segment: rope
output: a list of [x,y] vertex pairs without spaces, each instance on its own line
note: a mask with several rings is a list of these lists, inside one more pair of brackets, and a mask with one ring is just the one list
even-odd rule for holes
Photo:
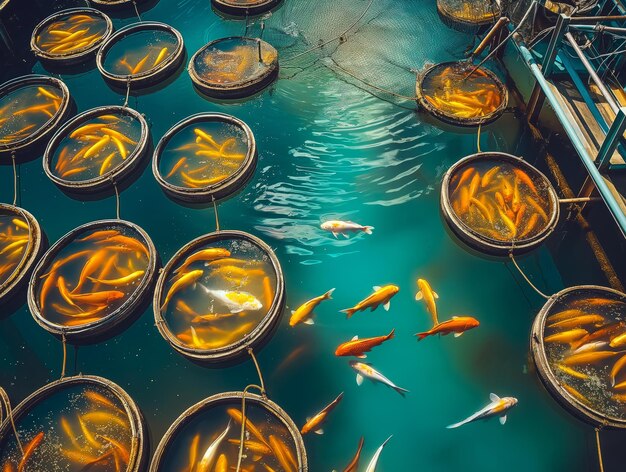
[[260,386],[253,384],[248,385],[244,390],[242,396],[242,420],[238,458],[236,472],[241,472],[241,466],[245,441],[245,427],[247,422],[246,411],[246,394],[250,389],[254,388],[260,391],[262,397],[266,398],[265,386],[262,374],[257,360],[251,347],[247,351],[251,357],[255,365],[260,382]]
[[603,460],[602,455],[600,439],[599,431],[600,433],[600,428],[595,428],[595,432],[597,451],[599,464],[599,468],[600,472],[604,472]]
[[481,133],[481,129],[482,123],[480,123],[478,127],[477,138],[477,150],[479,154],[481,151],[480,141]]
[[214,196],[212,196],[212,201],[214,209],[215,218],[216,226],[216,231],[219,232],[220,230],[220,225],[218,211],[217,204]]
[[532,10],[536,8],[536,0],[533,1],[523,17],[519,23],[516,27],[499,45],[492,49],[492,51],[475,67],[461,80],[465,80],[468,78],[495,54],[513,35],[517,33],[524,23],[528,18]]
[[65,332],[63,330],[62,334],[62,338],[63,356],[61,378],[62,380],[65,376],[66,371],[67,351]]
[[522,276],[530,286],[534,289],[537,294],[546,299],[550,299],[550,297],[549,296],[545,294],[536,287],[525,274],[519,266],[516,261],[514,257],[512,251],[511,253],[510,251],[509,256],[514,265]]
[[131,75],[128,75],[127,78],[127,87],[125,99],[123,106],[125,109],[128,105],[129,97],[130,93],[131,83]]
[[418,100],[416,96],[408,96],[402,95],[392,91],[381,88],[362,79],[358,77],[338,64],[335,60],[331,58],[334,65],[343,72],[351,77],[367,86],[379,91],[396,97],[405,100],[414,101]]
[[119,221],[120,217],[120,197],[116,183],[111,179],[111,181],[113,185],[116,197],[116,216]]
[[136,1],[134,0],[132,0],[132,1],[136,15],[141,23],[142,20],[140,16]]
[[366,15],[373,3],[373,0],[370,0],[366,8],[363,12],[344,32],[337,36],[321,43],[316,46],[295,55],[287,58],[282,61],[283,63],[289,61],[293,60],[309,53],[318,49],[322,48],[328,44],[336,40],[341,39],[355,26],[360,22],[362,18]]
[[[0,386],[0,399],[5,408],[7,412],[7,416],[9,417],[16,440],[19,449],[23,458],[24,452],[14,421],[13,414],[11,406],[9,397],[5,390]],[[2,410],[0,407],[0,423],[2,419]]]
[[14,195],[13,198],[13,206],[15,206],[17,202],[17,173],[16,166],[15,153],[16,152],[12,151],[11,154],[13,170]]

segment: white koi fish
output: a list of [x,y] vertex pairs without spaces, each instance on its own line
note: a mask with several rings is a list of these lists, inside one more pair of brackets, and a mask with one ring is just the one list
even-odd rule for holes
[[505,397],[501,398],[491,392],[490,397],[491,403],[490,403],[482,409],[460,422],[447,426],[448,429],[456,428],[471,422],[496,416],[499,416],[499,420],[502,425],[505,424],[507,417],[507,411],[513,407],[519,402],[515,397]]
[[211,290],[201,284],[205,292],[224,305],[229,309],[231,313],[240,313],[244,311],[258,311],[263,307],[262,303],[253,295],[247,292],[241,291]]
[[375,227],[369,226],[363,226],[359,224],[349,221],[334,220],[330,220],[325,222],[320,225],[321,229],[331,232],[337,239],[338,234],[342,234],[345,238],[349,238],[348,237],[347,233],[362,232],[367,234],[371,234]]
[[210,444],[200,462],[198,465],[197,470],[199,472],[209,472],[212,468],[217,457],[218,449],[220,448],[221,444],[229,433],[231,423],[230,420],[225,430]]
[[397,386],[382,374],[374,369],[371,365],[357,361],[350,361],[349,364],[357,373],[356,379],[357,385],[361,386],[365,377],[375,382],[379,382],[393,389],[403,396],[410,391]]
[[375,472],[376,467],[380,456],[383,450],[383,449],[387,443],[392,437],[393,436],[389,436],[381,445],[376,451],[367,467],[365,472]]

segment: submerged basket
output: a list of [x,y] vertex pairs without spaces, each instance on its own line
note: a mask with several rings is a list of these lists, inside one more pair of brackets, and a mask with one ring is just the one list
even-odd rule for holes
[[[219,199],[229,195],[243,187],[253,174],[256,166],[257,156],[256,142],[252,131],[245,122],[230,115],[219,113],[201,113],[186,118],[175,125],[161,138],[154,152],[152,163],[152,171],[158,183],[169,195],[186,202],[207,202],[213,199]],[[245,156],[239,166],[233,172],[223,179],[216,182],[196,187],[177,185],[164,176],[160,169],[160,165],[163,155],[168,149],[168,145],[174,137],[194,124],[199,125],[203,123],[218,123],[225,127],[236,127],[245,138],[246,149]],[[215,159],[226,159],[219,157]]]
[[[35,321],[44,329],[56,336],[63,336],[69,342],[86,342],[113,334],[114,330],[122,325],[128,320],[147,298],[156,276],[158,263],[158,254],[154,245],[146,232],[134,223],[119,220],[102,220],[89,223],[78,227],[68,233],[58,240],[46,253],[38,263],[32,274],[28,289],[28,306]],[[46,280],[41,277],[47,274],[58,276],[53,265],[58,255],[67,247],[78,240],[80,236],[95,230],[107,231],[112,230],[119,230],[120,234],[126,236],[130,234],[147,248],[148,261],[141,278],[130,294],[124,294],[124,300],[117,308],[101,317],[92,321],[88,318],[84,323],[73,325],[68,325],[49,319],[42,313],[40,295]],[[106,264],[112,256],[102,261],[102,266]],[[104,286],[102,291],[111,290]],[[55,314],[60,314],[55,308]],[[102,268],[99,264],[98,269]]]
[[[279,67],[277,50],[268,43],[258,38],[238,37],[228,37],[212,41],[197,51],[190,60],[188,67],[189,74],[195,86],[202,92],[208,96],[216,98],[239,98],[249,96],[260,91],[272,83],[277,78]],[[246,75],[238,76],[239,72],[235,69],[235,72],[225,70],[223,63],[223,56],[233,55],[228,49],[244,48],[260,57],[256,61],[263,64],[261,68]],[[209,67],[214,66],[211,75],[200,70],[203,64]]]
[[[176,443],[180,435],[184,434],[186,429],[202,420],[202,416],[213,417],[212,409],[229,407],[241,409],[242,400],[245,394],[245,401],[247,406],[251,405],[265,410],[266,414],[281,424],[287,431],[295,447],[297,466],[293,468],[299,472],[308,472],[308,461],[305,446],[301,435],[297,427],[287,413],[275,403],[266,397],[250,393],[236,392],[225,392],[214,395],[203,400],[194,405],[181,414],[167,430],[156,449],[150,465],[149,472],[164,472],[172,469],[168,462],[171,454],[181,449]],[[233,425],[233,430],[239,436],[240,426],[236,421]]]
[[[164,23],[147,21],[129,25],[121,29],[111,36],[102,46],[97,53],[96,60],[98,69],[105,80],[115,86],[125,88],[130,85],[135,85],[139,87],[153,86],[174,72],[180,65],[184,57],[184,43],[182,35],[174,28]],[[154,51],[152,57],[144,56],[152,60],[154,65],[146,70],[134,72],[130,69],[123,73],[107,70],[105,64],[107,56],[116,45],[135,34],[141,34],[145,32],[162,33],[168,36],[172,41],[173,52],[168,50],[164,57],[159,58],[160,52]],[[137,45],[144,46],[143,41],[139,41]],[[140,66],[138,62],[134,67]],[[128,64],[129,69],[132,65]]]
[[495,22],[502,14],[501,8],[496,0],[437,0],[437,10],[443,23],[452,28],[458,31],[465,32],[474,32],[486,26]]
[[277,6],[282,0],[212,0],[211,2],[214,8],[229,15],[238,16],[243,16],[258,15],[266,12]]
[[[25,133],[18,134],[14,139],[7,140],[9,135],[0,134],[0,154],[13,152],[27,148],[45,140],[66,118],[70,110],[70,94],[66,85],[60,80],[55,78],[42,75],[28,75],[13,79],[0,86],[0,107],[9,106],[4,104],[4,102],[10,94],[16,93],[31,87],[49,87],[60,93],[60,103],[54,114],[50,118],[38,119],[39,123],[35,125]],[[17,110],[18,113],[23,110]]]
[[[105,106],[88,110],[75,117],[58,130],[48,144],[43,156],[43,167],[46,175],[58,186],[68,191],[75,192],[95,192],[111,186],[127,177],[138,167],[148,148],[150,134],[148,125],[143,115],[131,108],[119,106]],[[108,115],[123,117],[139,124],[140,134],[131,152],[126,155],[118,164],[109,166],[99,176],[82,179],[69,179],[58,173],[53,163],[54,158],[60,145],[69,138],[70,134],[86,123]],[[125,150],[126,143],[121,143],[122,149],[119,153]],[[110,145],[114,147],[115,142],[111,140]],[[105,164],[101,162],[101,168]]]
[[[567,374],[560,374],[560,379],[556,374],[555,365],[549,361],[544,340],[547,317],[557,309],[561,312],[573,306],[567,302],[578,299],[583,300],[587,298],[612,300],[618,302],[619,310],[619,318],[622,323],[626,320],[626,294],[609,288],[598,286],[577,286],[567,288],[550,297],[536,317],[532,327],[532,332],[530,340],[530,347],[540,380],[553,398],[567,411],[579,419],[597,428],[626,429],[626,396],[622,397],[620,401],[623,414],[619,417],[607,411],[602,411],[587,397],[569,385],[575,379]],[[591,380],[593,389],[600,389],[601,378],[609,372],[605,369]],[[626,354],[623,352],[610,360],[613,362]],[[580,367],[574,366],[574,370],[580,371]],[[600,349],[612,349],[608,346]],[[626,330],[626,323],[621,329]]]
[[[0,203],[0,215],[12,215],[20,219],[28,225],[29,236],[29,240],[18,263],[10,269],[10,274],[0,274],[0,303],[8,301],[13,293],[23,286],[23,282],[27,281],[35,263],[41,254],[44,248],[42,231],[39,224],[32,214],[16,206]],[[0,258],[4,256],[0,255]]]
[[[285,298],[284,276],[279,261],[270,247],[257,237],[241,231],[220,231],[202,236],[191,241],[176,252],[162,270],[159,276],[154,293],[153,304],[154,315],[157,327],[162,336],[176,351],[193,360],[209,363],[239,361],[244,358],[249,348],[260,348],[268,341],[278,325],[284,308]],[[162,304],[165,297],[164,289],[173,271],[183,263],[187,257],[201,248],[205,248],[213,243],[218,243],[222,241],[241,242],[249,244],[262,253],[268,259],[276,278],[273,298],[265,314],[248,333],[231,343],[215,348],[197,348],[181,341],[171,329],[162,311]]]
[[[464,157],[448,169],[443,178],[440,203],[444,219],[454,234],[464,243],[472,248],[488,255],[497,256],[505,256],[511,253],[523,253],[531,250],[541,245],[552,233],[559,221],[559,200],[554,188],[545,175],[522,159],[509,154],[497,152],[483,152]],[[500,240],[490,237],[466,224],[455,211],[451,196],[458,190],[460,179],[465,171],[470,169],[477,165],[499,162],[524,171],[533,181],[540,183],[545,190],[549,203],[548,222],[544,221],[540,231],[526,238],[507,240]],[[450,188],[455,185],[454,189]]]
[[[82,387],[88,391],[98,391],[106,395],[105,399],[110,402],[124,414],[129,425],[128,460],[125,472],[139,472],[145,468],[148,460],[149,440],[146,426],[142,415],[136,403],[123,389],[111,381],[101,377],[84,375],[63,378],[50,383],[37,390],[20,403],[2,423],[0,427],[0,464],[7,460],[7,453],[9,441],[16,447],[12,424],[13,420],[22,441],[32,440],[37,431],[45,432],[41,445],[45,444],[46,439],[55,433],[66,434],[61,429],[58,422],[44,424],[38,423],[27,417],[35,410],[41,411],[49,398],[62,395],[64,391],[75,389]],[[66,397],[63,406],[70,413],[74,411],[75,407]],[[21,456],[18,448],[14,447],[18,460]],[[30,421],[23,429],[21,423],[26,420]],[[60,451],[60,442],[56,447],[57,455]],[[57,403],[52,403],[51,408],[55,407],[58,403],[57,397]],[[36,470],[27,467],[23,470]],[[48,415],[54,410],[47,410]],[[107,411],[103,409],[93,411]]]
[[428,93],[423,85],[437,73],[441,77],[449,78],[450,74],[446,69],[451,69],[458,68],[460,73],[468,73],[475,67],[471,63],[463,61],[451,61],[432,65],[428,67],[418,75],[416,83],[416,95],[419,106],[426,110],[437,118],[447,123],[460,126],[476,126],[490,123],[500,117],[506,108],[508,103],[508,90],[504,84],[493,71],[486,68],[479,68],[476,72],[486,79],[498,94],[500,98],[500,102],[494,110],[482,116],[464,117],[456,115],[450,111],[437,106],[430,100]]
[[[53,14],[41,21],[34,29],[31,38],[30,47],[34,54],[43,60],[61,64],[74,64],[79,63],[88,59],[94,55],[104,41],[112,34],[113,26],[111,19],[106,15],[98,10],[90,8],[71,8]],[[104,30],[101,36],[78,50],[72,50],[67,53],[60,52],[56,53],[46,50],[40,43],[38,39],[51,25],[64,20],[66,21],[75,15],[89,16],[100,20],[103,24]]]

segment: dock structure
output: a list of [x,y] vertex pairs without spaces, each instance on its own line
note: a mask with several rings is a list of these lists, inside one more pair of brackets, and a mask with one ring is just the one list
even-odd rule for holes
[[[611,55],[619,56],[612,70],[619,70],[626,58],[624,51],[615,50],[608,53],[598,50],[591,40],[594,35],[606,33],[626,38],[626,9],[616,0],[607,0],[600,8],[597,16],[568,16],[560,13],[547,43],[544,47],[530,48],[520,33],[513,34],[513,44],[536,82],[528,101],[527,112],[529,123],[536,124],[543,106],[547,100],[576,151],[588,175],[576,196],[584,203],[596,191],[606,205],[624,237],[626,237],[626,180],[623,173],[626,168],[626,143],[624,136],[626,129],[626,94],[619,82],[611,80],[612,72],[606,65],[605,58]],[[532,2],[536,6],[544,4],[542,0]],[[603,9],[608,9],[611,13],[603,16]],[[510,24],[509,28],[512,32],[516,26]],[[587,40],[584,46],[579,42]]]

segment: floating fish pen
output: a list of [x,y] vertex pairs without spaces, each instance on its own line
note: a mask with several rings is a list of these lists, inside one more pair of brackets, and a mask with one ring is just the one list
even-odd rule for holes
[[[137,472],[143,469],[147,463],[148,436],[142,415],[132,398],[116,384],[102,377],[80,375],[62,379],[48,384],[34,392],[18,405],[0,427],[0,465],[3,471],[30,471],[61,470],[69,472],[89,471],[98,472],[118,471]],[[12,424],[13,420],[21,446],[17,443]]]
[[224,197],[243,187],[256,168],[257,154],[255,138],[249,127],[242,121],[232,116],[219,113],[204,113],[191,116],[179,122],[165,134],[156,147],[152,163],[153,173],[160,186],[172,197],[188,202],[207,201]]
[[[308,472],[307,455],[301,434],[295,424],[283,409],[265,397],[249,393],[245,393],[245,418],[242,409],[243,392],[226,392],[209,397],[194,405],[183,413],[168,429],[157,447],[149,469],[150,472],[163,472],[173,470],[236,470],[240,448],[242,423],[246,425],[242,465],[241,470],[251,470],[262,466],[263,470],[289,472]],[[194,469],[197,464],[201,464],[203,468]]]
[[49,249],[33,271],[28,290],[28,305],[32,315],[39,325],[54,335],[63,336],[70,342],[92,340],[107,335],[129,318],[147,297],[155,277],[158,257],[155,247],[147,234],[135,224],[121,220],[102,220],[83,225],[67,233]]
[[153,307],[157,327],[162,335],[176,351],[191,359],[206,362],[219,362],[239,360],[247,353],[247,349],[261,347],[269,338],[278,324],[284,307],[285,293],[283,273],[278,260],[269,246],[255,236],[239,231],[220,231],[199,237],[185,245],[170,259],[158,279],[153,301]]
[[272,9],[279,4],[282,0],[212,0],[213,7],[219,11],[234,16],[243,16],[258,15],[266,12]]
[[495,22],[501,16],[502,12],[498,1],[494,0],[437,0],[437,10],[443,23],[456,30],[463,32],[474,32],[482,28]]
[[145,0],[88,0],[99,7],[104,8],[114,8],[133,7],[131,6],[147,1]]
[[538,314],[532,328],[531,349],[540,379],[548,391],[560,405],[580,419],[596,427],[626,428],[626,344],[626,294],[601,286],[577,286],[563,290],[550,298]]
[[561,14],[564,14],[568,16],[585,16],[591,14],[598,4],[598,0],[565,0],[557,1],[545,0],[547,1],[539,3],[543,6],[543,11],[548,19],[556,20],[557,16]]
[[14,291],[19,288],[28,277],[32,268],[44,247],[41,229],[36,219],[28,212],[18,207],[0,203],[0,302],[7,300]]
[[106,15],[98,10],[90,8],[73,8],[56,13],[46,18],[35,27],[31,39],[30,47],[34,54],[43,60],[63,64],[75,64],[86,60],[93,56],[104,41],[112,34],[113,26],[111,19]]
[[460,160],[447,171],[442,182],[441,195],[441,206],[444,218],[454,234],[463,242],[472,248],[489,255],[504,256],[510,253],[523,253],[538,247],[552,232],[558,223],[559,215],[559,201],[556,192],[546,176],[522,159],[509,154],[497,152],[486,152],[470,155]]
[[119,106],[106,106],[92,109],[77,116],[64,125],[51,139],[44,153],[43,166],[46,174],[55,184],[66,190],[76,192],[92,192],[108,187],[126,177],[138,166],[148,147],[149,135],[149,128],[144,116],[131,108]]
[[174,72],[181,63],[184,56],[184,44],[182,36],[177,30],[166,24],[157,22],[143,22],[134,24],[121,29],[111,36],[102,46],[96,56],[97,67],[104,78],[112,85],[125,88],[131,84],[140,87],[154,85]]
[[506,109],[508,101],[508,89],[492,70],[480,67],[470,75],[475,66],[470,61],[458,61],[456,62],[446,62],[433,65],[427,68],[418,75],[416,86],[416,94],[419,105],[424,109],[442,121],[455,125],[466,126],[476,126],[489,123],[497,119]]
[[248,96],[260,91],[273,82],[277,78],[279,67],[277,50],[266,42],[258,38],[236,37],[229,37],[212,41],[196,52],[189,62],[188,70],[193,82],[200,91],[211,97],[218,98],[238,98]]
[[40,75],[28,75],[11,80],[0,86],[0,153],[7,152],[13,152],[26,148],[44,140],[59,126],[69,113],[70,95],[68,88],[61,80],[51,77]]

